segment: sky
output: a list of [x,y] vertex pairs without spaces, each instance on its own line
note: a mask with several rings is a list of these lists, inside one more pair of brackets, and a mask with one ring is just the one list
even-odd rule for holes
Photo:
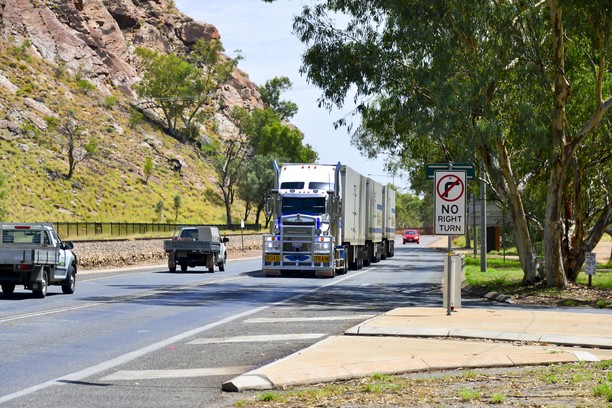
[[236,57],[236,49],[244,59],[239,62],[238,67],[249,75],[250,79],[258,86],[275,77],[287,76],[293,84],[292,89],[282,94],[281,99],[293,101],[298,105],[299,111],[290,121],[304,133],[304,144],[310,144],[319,155],[319,164],[333,164],[340,162],[369,177],[383,184],[393,183],[402,189],[403,181],[388,174],[384,168],[384,157],[369,159],[361,155],[357,149],[350,145],[350,137],[345,127],[334,129],[333,122],[346,116],[350,109],[328,111],[317,106],[317,101],[322,91],[314,85],[309,85],[304,77],[300,75],[301,58],[305,47],[292,33],[293,17],[301,12],[302,0],[278,0],[273,3],[265,3],[261,0],[175,0],[175,4],[180,11],[197,21],[201,21],[212,24],[218,29],[225,52],[230,57]]

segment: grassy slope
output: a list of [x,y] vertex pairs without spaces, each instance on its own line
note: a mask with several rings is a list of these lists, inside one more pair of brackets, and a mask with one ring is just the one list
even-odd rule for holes
[[[0,44],[0,72],[19,88],[15,95],[0,86],[0,118],[19,124],[21,131],[19,136],[12,135],[7,129],[0,129],[0,169],[7,177],[4,189],[8,192],[3,204],[8,212],[7,221],[120,221],[143,222],[157,221],[154,205],[162,199],[167,209],[162,219],[175,220],[172,207],[174,195],[181,194],[183,207],[179,211],[178,222],[224,223],[225,215],[222,198],[211,166],[199,157],[194,147],[180,143],[144,121],[140,121],[134,128],[130,128],[131,112],[126,100],[118,93],[110,97],[95,90],[86,91],[78,85],[78,79],[65,72],[59,73],[36,57],[25,54],[6,44]],[[79,164],[72,179],[67,180],[68,163],[61,143],[64,138],[57,130],[45,129],[44,122],[56,114],[59,125],[65,122],[69,109],[84,125],[87,140],[94,136],[98,142],[98,152],[95,157]],[[51,110],[53,114],[38,112],[24,105],[27,97],[41,102]],[[144,183],[143,167],[147,155],[153,158],[155,167],[148,184]],[[181,176],[172,170],[167,157],[180,157],[185,164]],[[155,145],[165,157],[156,154],[151,145]],[[234,217],[239,217],[241,207],[237,206]]]

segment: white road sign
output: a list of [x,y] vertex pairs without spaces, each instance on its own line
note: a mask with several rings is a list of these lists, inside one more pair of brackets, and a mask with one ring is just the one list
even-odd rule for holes
[[442,171],[435,171],[434,184],[435,212],[434,210],[434,235],[464,235],[466,228],[466,197],[467,193],[466,178],[466,171],[460,171],[446,170]]

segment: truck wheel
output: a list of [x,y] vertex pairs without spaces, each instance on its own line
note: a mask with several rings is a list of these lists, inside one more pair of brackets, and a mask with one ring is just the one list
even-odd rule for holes
[[42,279],[40,283],[40,288],[36,290],[32,290],[35,297],[39,298],[43,298],[46,296],[48,287],[48,274],[45,270],[42,275]]
[[218,264],[219,267],[219,271],[225,271],[225,267],[227,256],[225,253],[224,256],[223,261]]
[[15,288],[15,284],[2,284],[1,286],[3,294],[11,294],[13,293]]
[[66,280],[62,285],[62,292],[65,294],[73,294],[75,290],[76,282],[76,273],[73,265],[72,267],[72,264],[68,270],[68,274]]
[[177,269],[175,265],[174,267],[169,267],[169,272],[171,273],[175,273]]
[[214,273],[214,264],[213,266],[208,268],[208,272],[210,273]]
[[182,264],[180,265],[181,271],[182,272],[187,272],[188,266],[187,264]]

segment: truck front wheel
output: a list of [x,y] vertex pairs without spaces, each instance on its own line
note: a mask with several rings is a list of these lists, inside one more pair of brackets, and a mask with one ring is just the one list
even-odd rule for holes
[[3,294],[11,294],[13,293],[15,288],[15,284],[2,284],[1,286]]
[[35,297],[40,298],[45,298],[48,288],[48,271],[43,271],[41,280],[38,284],[38,288],[33,290],[33,293]]
[[76,273],[73,265],[72,264],[68,270],[67,278],[66,279],[62,285],[62,292],[65,294],[73,294],[75,290],[76,282]]

